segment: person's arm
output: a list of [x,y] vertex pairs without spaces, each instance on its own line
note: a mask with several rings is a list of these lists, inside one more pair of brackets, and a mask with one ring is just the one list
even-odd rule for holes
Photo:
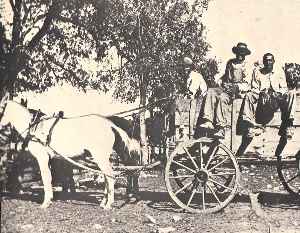
[[191,72],[191,73],[188,79],[188,89],[191,93],[194,98],[195,98],[198,91],[199,89],[201,93],[205,92],[207,89],[207,85],[204,79],[201,74],[200,74],[196,72]]
[[226,83],[231,83],[232,80],[229,79],[231,79],[230,77],[231,61],[231,60],[227,62],[224,74],[222,77],[222,85]]
[[250,90],[251,88],[251,77],[250,70],[252,70],[252,67],[250,65],[246,64],[244,68],[242,73],[243,77],[243,79],[241,83],[238,83],[238,87],[240,92],[246,92]]
[[257,72],[260,72],[259,69],[255,68],[253,71],[252,75],[251,86],[251,90],[255,93],[259,94],[260,90],[260,83],[258,77],[259,73]]
[[227,62],[225,67],[223,66],[221,66],[225,68],[222,68],[218,74],[216,75],[215,80],[216,84],[219,86],[223,85],[222,84],[224,79],[227,79],[224,77],[228,76],[228,62]]
[[208,89],[207,85],[205,80],[201,74],[199,74],[199,78],[200,82],[199,84],[199,88],[201,92],[201,95],[205,95],[203,94],[206,93]]
[[278,92],[282,94],[286,93],[288,92],[288,88],[285,75],[284,71],[281,69],[279,72],[279,88]]

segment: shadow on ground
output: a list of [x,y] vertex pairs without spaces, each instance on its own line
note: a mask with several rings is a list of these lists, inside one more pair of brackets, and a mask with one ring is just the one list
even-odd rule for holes
[[[183,212],[172,200],[167,192],[151,191],[140,191],[138,200],[132,203],[128,200],[126,195],[122,193],[115,193],[115,201],[124,201],[123,204],[118,204],[118,209],[124,206],[129,203],[134,204],[142,201],[149,207],[158,210],[172,212]],[[292,209],[300,210],[300,199],[292,195],[288,194],[281,193],[261,192],[258,198],[259,201],[263,206],[271,208]],[[104,195],[102,190],[101,192],[95,191],[79,191],[75,193],[59,192],[54,192],[54,201],[70,201],[76,205],[99,205],[100,202]],[[42,203],[43,193],[43,189],[28,189],[25,193],[21,194],[4,193],[3,192],[1,196],[6,199],[17,199],[26,201],[30,201],[38,203]],[[242,203],[250,203],[249,195],[237,195],[232,202],[237,204]]]

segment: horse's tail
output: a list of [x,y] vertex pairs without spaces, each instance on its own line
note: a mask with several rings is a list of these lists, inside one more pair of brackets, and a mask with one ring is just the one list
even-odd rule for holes
[[[124,159],[124,161],[128,161],[128,159],[132,161],[136,161],[141,159],[141,152],[142,152],[140,144],[136,139],[132,138],[130,138],[128,134],[122,129],[116,125],[112,122],[111,123],[111,127],[114,132],[116,135],[116,140],[120,139],[119,140],[123,143],[117,142],[115,142],[114,148],[116,151],[121,157],[122,153],[124,157],[121,159]],[[126,154],[129,155],[129,158],[125,158]]]

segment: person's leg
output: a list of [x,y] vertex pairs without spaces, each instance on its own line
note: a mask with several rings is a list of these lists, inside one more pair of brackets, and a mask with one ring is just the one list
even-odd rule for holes
[[241,120],[250,124],[255,125],[255,113],[256,109],[255,104],[257,103],[259,95],[255,93],[251,92],[249,92],[245,94],[242,104],[240,112]]
[[[222,89],[218,88],[209,88],[207,92],[207,94],[203,102],[203,106],[202,110],[201,117],[204,122],[209,122],[211,125],[214,121],[215,117],[215,110],[218,100],[218,96],[222,93]],[[201,125],[201,126],[205,125],[205,123]]]
[[242,137],[242,141],[235,155],[237,157],[242,156],[245,152],[248,146],[249,146],[253,139],[253,137],[248,137],[247,135],[243,135]]
[[231,102],[230,97],[227,93],[223,92],[219,94],[217,98],[218,99],[215,111],[215,125],[219,127],[224,128],[227,124],[227,120],[229,115],[229,111],[230,103]]
[[230,115],[230,108],[231,98],[227,93],[223,92],[219,94],[217,98],[218,99],[217,102],[215,110],[215,118],[214,123],[215,121],[215,127],[217,130],[217,131],[214,135],[215,137],[224,138],[225,136],[225,128],[228,123],[227,121]]
[[285,94],[281,97],[277,98],[278,102],[281,112],[281,120],[282,120],[279,132],[278,134],[285,137],[290,138],[293,136],[292,128],[296,110],[296,91],[292,90]]
[[254,93],[250,92],[249,92],[244,96],[243,101],[240,110],[239,117],[237,123],[237,133],[238,135],[242,135],[242,140],[240,145],[235,155],[236,156],[240,156],[244,154],[248,146],[249,146],[253,139],[253,135],[249,134],[249,129],[255,125],[255,105],[257,101],[258,97],[258,95]]
[[193,99],[190,101],[190,105],[189,120],[190,134],[193,135],[194,133],[195,124],[194,124],[196,116],[196,113],[197,99]]
[[191,132],[195,137],[196,130],[198,127],[198,122],[199,122],[198,118],[200,117],[200,113],[203,100],[203,98],[201,97],[194,99],[191,101],[190,108],[190,125],[192,132]]

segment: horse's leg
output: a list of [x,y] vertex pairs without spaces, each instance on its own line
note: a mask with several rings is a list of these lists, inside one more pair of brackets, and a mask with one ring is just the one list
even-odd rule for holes
[[42,144],[35,142],[30,142],[28,146],[28,149],[37,160],[39,166],[44,187],[44,199],[41,208],[47,208],[51,203],[52,197],[53,199],[53,195],[52,182],[51,184],[52,179],[51,172],[48,165],[49,161],[49,157],[48,153],[46,149]]
[[[128,197],[133,199],[133,197],[138,198],[139,186],[138,181],[140,173],[139,171],[132,171],[131,173],[130,171],[127,177],[127,188],[126,192],[128,196]],[[126,165],[129,166],[135,166],[139,165],[139,157],[134,157],[127,161]]]
[[111,167],[111,171],[109,171],[110,174],[106,176],[108,186],[106,187],[108,187],[107,194],[107,200],[106,207],[107,209],[111,209],[112,207],[113,202],[114,204],[114,185],[115,181],[113,176],[112,176],[113,174],[112,169]]
[[107,203],[107,189],[108,185],[107,180],[105,175],[104,178],[104,196],[100,204],[100,207],[105,208],[105,207]]
[[[112,145],[111,147],[107,147],[106,150],[102,146],[102,151],[97,153],[92,152],[95,161],[103,174],[105,178],[105,196],[101,203],[101,207],[105,208],[106,209],[111,209],[111,206],[114,201],[114,182],[112,165],[109,159],[110,159],[110,155],[112,154]],[[102,154],[104,156],[100,157],[99,154],[101,155]]]

